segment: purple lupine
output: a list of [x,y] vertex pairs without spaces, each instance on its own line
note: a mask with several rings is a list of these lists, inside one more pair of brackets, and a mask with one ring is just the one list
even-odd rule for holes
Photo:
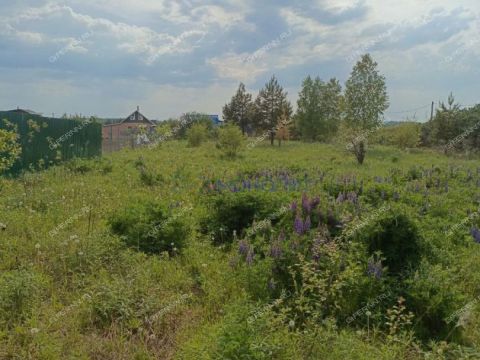
[[309,202],[308,196],[304,193],[302,196],[302,207],[304,211],[308,214],[310,213],[311,209],[310,200]]
[[477,227],[473,227],[471,230],[471,234],[475,242],[480,244],[480,231]]
[[339,194],[336,200],[337,203],[341,203],[345,201],[345,197],[343,193],[339,193]]
[[281,242],[285,241],[286,238],[284,230],[282,229],[279,234],[278,239],[279,242]]
[[352,191],[347,194],[347,200],[348,200],[354,204],[357,204],[358,200],[358,196],[357,196],[356,192]]
[[241,240],[239,243],[239,254],[246,256],[248,253],[250,247],[247,241],[245,240]]
[[367,266],[367,274],[376,278],[377,280],[380,279],[383,273],[383,270],[381,260],[380,260],[376,262],[372,259],[369,259]]
[[277,259],[281,258],[282,254],[282,249],[280,244],[279,241],[274,241],[271,245],[269,252],[270,257],[274,258],[272,259]]
[[303,235],[304,230],[303,227],[303,222],[300,216],[298,215],[297,215],[294,222],[294,228],[295,232],[299,235]]
[[295,200],[291,203],[290,208],[290,209],[294,214],[297,210],[297,201]]
[[254,251],[252,247],[250,247],[247,254],[246,259],[246,261],[247,265],[251,266],[253,264],[254,258],[255,256]]
[[307,217],[304,223],[303,228],[304,233],[306,233],[310,231],[311,227],[311,220],[310,215],[307,215]]

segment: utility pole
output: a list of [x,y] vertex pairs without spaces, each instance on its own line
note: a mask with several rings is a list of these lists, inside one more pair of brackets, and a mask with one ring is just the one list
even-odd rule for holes
[[434,120],[433,119],[434,105],[434,101],[432,101],[431,108],[431,114],[430,121]]

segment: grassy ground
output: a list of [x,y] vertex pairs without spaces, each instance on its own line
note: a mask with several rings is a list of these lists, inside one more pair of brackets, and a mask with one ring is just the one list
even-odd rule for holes
[[[29,173],[17,179],[0,179],[0,222],[7,227],[0,231],[0,359],[193,359],[231,358],[332,359],[469,358],[480,344],[480,317],[475,299],[480,293],[480,246],[471,239],[469,228],[478,222],[478,217],[472,217],[449,236],[444,233],[478,210],[480,177],[478,160],[451,159],[428,151],[404,152],[393,148],[375,147],[369,151],[364,165],[359,167],[351,155],[333,145],[289,143],[279,148],[264,144],[243,152],[240,158],[232,160],[222,158],[212,143],[193,149],[182,142],[169,142],[154,150],[128,150],[106,156],[102,160],[78,161],[37,173]],[[327,322],[319,326],[295,330],[271,320],[261,322],[253,332],[243,324],[242,315],[263,307],[270,302],[252,288],[252,279],[262,279],[251,271],[262,271],[261,264],[249,270],[234,271],[229,263],[236,250],[212,245],[209,236],[200,233],[199,219],[209,214],[204,204],[206,180],[235,179],[241,174],[274,169],[287,169],[301,178],[306,174],[313,180],[323,173],[323,181],[314,181],[285,192],[289,199],[299,198],[303,192],[328,198],[327,185],[346,177],[353,177],[373,187],[378,178],[397,176],[402,181],[386,184],[385,190],[396,189],[402,205],[409,211],[430,251],[415,278],[420,285],[424,280],[425,297],[433,308],[455,294],[456,307],[474,302],[457,338],[399,341],[386,338],[382,330],[361,325],[349,327]],[[120,237],[111,234],[108,221],[130,205],[149,201],[180,205],[177,216],[191,223],[193,230],[181,255],[163,254],[149,255],[126,246]],[[423,194],[428,178],[415,176],[415,170],[432,172],[439,185],[428,188],[428,195]],[[371,211],[381,207],[378,203],[365,201],[365,209]],[[435,284],[435,289],[428,293],[428,284]]]

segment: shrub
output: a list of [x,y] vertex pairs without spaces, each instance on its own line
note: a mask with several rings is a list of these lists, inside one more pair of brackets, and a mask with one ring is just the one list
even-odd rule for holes
[[382,215],[375,223],[362,230],[360,237],[364,240],[367,245],[369,254],[373,255],[380,251],[386,259],[385,264],[391,274],[397,274],[408,267],[413,268],[417,267],[421,259],[421,237],[418,229],[415,223],[404,213],[399,213],[395,210]]
[[225,125],[219,130],[217,146],[227,157],[232,158],[236,157],[238,153],[241,149],[244,143],[244,137],[241,131],[237,126],[233,125]]
[[264,219],[278,211],[282,205],[281,198],[270,193],[252,192],[245,192],[243,193],[225,193],[212,197],[207,201],[208,215],[202,221],[202,231],[212,234],[215,244],[220,244],[232,241],[234,231],[240,236],[244,229],[250,226],[255,219]]
[[190,147],[197,147],[199,146],[207,139],[208,135],[208,131],[206,125],[202,123],[196,123],[198,124],[193,124],[187,131],[187,135],[188,143]]
[[161,204],[149,202],[147,203],[139,203],[128,207],[112,216],[109,220],[110,229],[114,234],[119,235],[126,245],[149,254],[157,254],[166,251],[173,255],[179,252],[185,246],[186,240],[190,232],[190,228],[183,216],[187,209],[183,209],[180,213],[174,214]]
[[11,131],[0,129],[0,174],[3,172],[8,170],[15,162],[19,157],[21,153],[21,146],[17,141],[19,137],[16,131],[16,128],[5,120],[4,121],[8,127],[12,127],[14,131]]

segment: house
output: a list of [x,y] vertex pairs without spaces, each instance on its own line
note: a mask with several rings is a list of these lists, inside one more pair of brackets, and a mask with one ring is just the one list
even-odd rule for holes
[[30,110],[26,109],[22,109],[18,107],[16,108],[18,109],[10,110],[7,112],[18,113],[24,115],[31,115],[40,116],[43,114]]
[[212,121],[214,125],[219,126],[217,125],[222,125],[223,123],[223,119],[222,121],[219,117],[219,115],[208,115]]
[[154,131],[156,126],[154,122],[150,120],[140,113],[138,105],[137,110],[124,119],[119,122],[104,125],[102,131],[102,136],[104,140],[109,141],[114,141],[132,137],[132,135],[140,132],[140,130],[145,130],[144,133],[148,134]]

